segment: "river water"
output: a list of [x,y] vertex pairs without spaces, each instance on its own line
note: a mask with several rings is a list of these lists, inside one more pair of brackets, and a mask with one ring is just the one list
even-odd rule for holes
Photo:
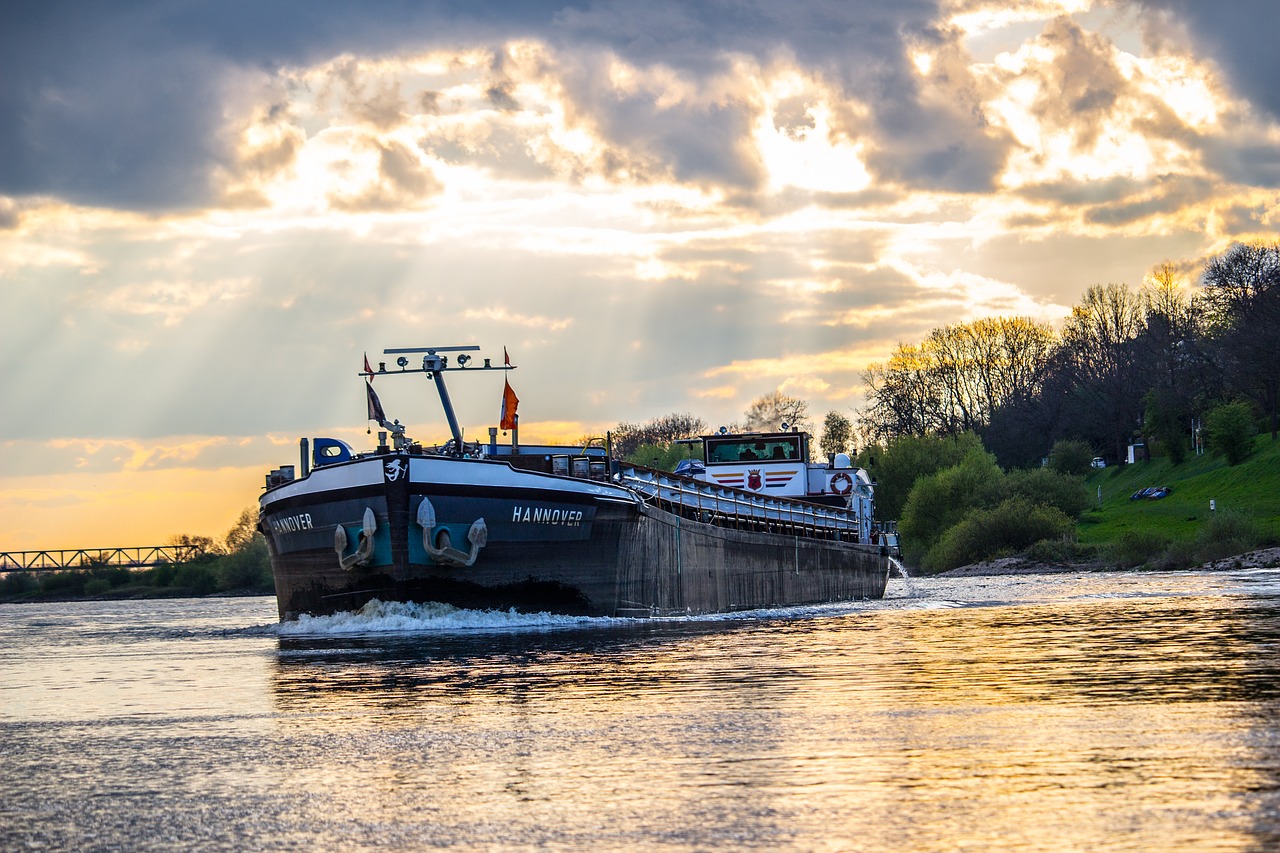
[[884,601],[704,618],[643,621],[559,618],[383,606],[356,615],[277,626],[272,598],[0,605],[0,850],[421,850],[434,848],[536,850],[1275,850],[1280,837],[1280,570],[1230,573],[1112,574],[893,580]]

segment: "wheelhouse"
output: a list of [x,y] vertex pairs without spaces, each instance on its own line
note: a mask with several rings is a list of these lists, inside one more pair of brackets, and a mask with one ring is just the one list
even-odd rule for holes
[[798,432],[775,433],[740,434],[704,437],[705,463],[709,466],[764,462],[806,462],[808,455],[807,434]]

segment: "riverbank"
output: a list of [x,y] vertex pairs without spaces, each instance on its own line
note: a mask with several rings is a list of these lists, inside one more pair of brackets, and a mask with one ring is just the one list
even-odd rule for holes
[[[1022,556],[1014,556],[985,561],[960,567],[931,577],[959,577],[1044,574],[1115,571],[1121,570],[1102,561],[1040,562]],[[1270,547],[1251,551],[1191,567],[1186,571],[1222,571],[1261,568],[1280,568],[1280,547]]]

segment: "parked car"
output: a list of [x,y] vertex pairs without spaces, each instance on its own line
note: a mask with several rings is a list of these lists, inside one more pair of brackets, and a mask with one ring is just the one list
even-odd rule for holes
[[1094,457],[1091,462],[1091,467],[1097,469],[1101,469],[1106,467],[1106,461],[1101,457]]

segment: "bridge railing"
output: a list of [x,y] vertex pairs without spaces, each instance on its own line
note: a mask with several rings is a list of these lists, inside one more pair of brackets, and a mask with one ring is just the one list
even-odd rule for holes
[[34,572],[89,568],[93,566],[107,566],[131,568],[153,567],[162,564],[173,564],[189,561],[204,554],[204,549],[197,545],[164,545],[158,546],[20,551],[0,551],[0,572]]

